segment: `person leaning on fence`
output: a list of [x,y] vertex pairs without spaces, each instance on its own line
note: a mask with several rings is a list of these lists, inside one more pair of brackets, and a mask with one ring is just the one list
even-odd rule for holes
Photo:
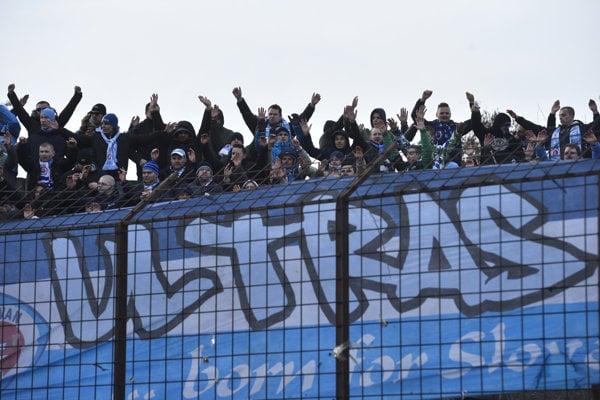
[[[125,205],[130,206],[136,205],[140,201],[157,189],[160,183],[159,176],[159,166],[156,161],[150,160],[151,161],[146,161],[142,167],[142,182],[122,182],[124,201]],[[160,200],[160,194],[154,198],[155,202]]]
[[201,197],[213,194],[218,194],[223,192],[223,187],[212,179],[214,174],[212,166],[206,162],[199,162],[196,172],[196,179],[188,187],[191,191],[191,197]]
[[196,164],[196,153],[192,148],[187,152],[182,148],[174,148],[170,154],[170,166],[159,171],[159,178],[161,182],[167,180],[171,174],[176,174],[167,185],[164,189],[164,192],[159,195],[162,200],[171,200],[175,199],[178,192],[181,188],[184,188],[195,179]]
[[[85,199],[84,204],[86,205],[92,202],[97,202],[102,210],[116,209],[125,206],[126,200],[123,193],[121,180],[116,181],[112,175],[108,174],[101,176],[98,182],[95,196]],[[122,172],[126,172],[123,169]]]

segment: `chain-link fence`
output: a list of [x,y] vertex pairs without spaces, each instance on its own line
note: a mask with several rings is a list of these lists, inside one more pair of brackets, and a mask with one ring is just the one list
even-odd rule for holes
[[325,178],[172,202],[142,204],[138,207],[4,222],[0,229],[1,273],[0,311],[2,399],[77,398],[421,398],[593,398],[594,386],[600,383],[598,304],[598,161],[580,161],[545,164],[524,164],[403,173],[374,174],[366,178]]

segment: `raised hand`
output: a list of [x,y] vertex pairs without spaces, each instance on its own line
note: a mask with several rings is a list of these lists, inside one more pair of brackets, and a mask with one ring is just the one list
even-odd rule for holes
[[201,103],[205,105],[206,109],[208,109],[212,108],[212,104],[210,100],[207,97],[200,95],[199,94],[198,99],[199,99]]
[[345,106],[343,114],[343,117],[346,119],[351,123],[355,121],[356,114],[354,108],[351,106]]
[[416,127],[418,130],[422,130],[425,129],[424,118],[424,111],[423,113],[419,113],[418,111],[416,118]]
[[212,119],[216,119],[218,118],[220,114],[220,110],[219,106],[215,104],[212,108],[211,111],[211,117]]
[[81,87],[79,86],[74,86],[74,93],[76,94],[80,94],[82,91]]
[[353,99],[353,100],[351,104],[353,110],[357,107],[359,98],[357,97],[359,96],[355,96]]
[[556,100],[553,104],[551,108],[551,114],[554,114],[559,111],[560,107],[560,100]]
[[387,121],[389,125],[391,131],[396,131],[398,129],[398,125],[396,121],[392,118],[389,118]]
[[12,83],[8,85],[8,92],[10,93],[14,92],[14,91],[16,87],[14,83]]
[[165,128],[165,132],[168,133],[172,133],[177,127],[177,123],[175,122],[169,122],[166,126]]
[[469,92],[466,92],[466,97],[470,104],[473,104],[475,102],[475,98],[473,94]]
[[304,118],[300,120],[300,126],[304,135],[308,135],[310,134],[310,130],[312,126],[312,124],[310,125],[309,126],[307,122]]
[[509,109],[506,110],[506,111],[513,119],[517,119],[518,116],[517,115],[513,110]]
[[590,129],[583,137],[584,141],[587,143],[588,143],[593,146],[597,144],[598,140],[594,132]]
[[259,146],[263,148],[266,147],[267,147],[268,143],[267,142],[267,138],[264,136],[260,136],[259,139]]
[[242,97],[242,91],[241,87],[234,87],[232,91],[233,94],[236,99],[237,100],[239,101]]
[[597,104],[594,99],[590,99],[588,103],[588,105],[590,109],[594,114],[598,113],[598,109]]
[[152,149],[150,154],[151,156],[151,160],[157,162],[159,157],[160,152],[158,148],[153,148],[155,149]]
[[492,135],[491,133],[487,133],[484,138],[484,142],[483,146],[486,147],[488,147],[492,145],[494,139],[494,135]]
[[408,111],[406,108],[402,107],[400,110],[400,113],[396,115],[401,123],[406,123],[408,119]]
[[160,110],[160,108],[158,105],[158,94],[154,93],[153,93],[150,98],[150,100],[149,111],[151,112]]
[[131,126],[136,127],[140,122],[140,117],[138,116],[133,116],[130,123]]
[[320,94],[315,92],[312,96],[311,99],[311,104],[314,106],[316,106],[319,102],[321,99],[321,98]]
[[548,135],[546,130],[544,129],[539,132],[537,136],[537,143],[541,144],[545,143],[548,139]]
[[265,119],[266,115],[266,111],[264,107],[259,107],[258,111],[258,115],[259,119]]
[[296,148],[296,149],[298,152],[301,148],[299,140],[295,137],[294,136],[291,140],[292,145]]
[[421,97],[421,101],[424,102],[429,98],[430,98],[433,92],[430,90],[425,90],[422,95]]

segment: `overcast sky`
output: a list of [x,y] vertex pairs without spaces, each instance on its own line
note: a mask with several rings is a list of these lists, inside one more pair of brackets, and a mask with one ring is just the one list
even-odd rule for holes
[[224,110],[226,127],[251,137],[238,111],[231,90],[238,85],[252,110],[278,102],[285,116],[303,109],[314,91],[323,95],[312,120],[314,136],[320,135],[324,121],[337,118],[355,95],[359,96],[359,122],[367,123],[371,109],[381,106],[393,117],[402,106],[411,108],[424,89],[433,89],[427,116],[432,120],[437,102],[448,101],[457,122],[470,116],[464,91],[472,91],[484,111],[514,109],[517,113],[543,125],[553,100],[575,107],[577,119],[591,121],[587,101],[600,95],[599,65],[600,0],[504,0],[336,1],[314,0],[293,1],[191,0],[104,0],[18,1],[0,0],[3,19],[1,26],[3,58],[0,69],[5,88],[15,82],[17,95],[31,94],[28,110],[43,98],[60,111],[66,105],[76,84],[82,87],[84,97],[67,128],[76,130],[84,114],[100,101],[119,117],[120,125],[125,131],[132,116],[142,114],[151,94],[157,92],[164,121],[189,120],[198,130],[203,108],[196,96],[205,95]]

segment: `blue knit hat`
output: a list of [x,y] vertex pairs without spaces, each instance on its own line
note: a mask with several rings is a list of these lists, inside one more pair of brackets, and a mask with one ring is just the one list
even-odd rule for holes
[[56,119],[56,113],[50,108],[46,108],[41,111],[41,115],[45,116],[46,117],[52,121],[55,121]]
[[102,119],[102,122],[107,124],[111,126],[116,130],[118,129],[118,119],[116,115],[112,113],[108,113],[110,114],[106,114]]
[[142,170],[148,170],[156,174],[157,175],[159,175],[159,165],[154,161],[148,161],[143,165]]

